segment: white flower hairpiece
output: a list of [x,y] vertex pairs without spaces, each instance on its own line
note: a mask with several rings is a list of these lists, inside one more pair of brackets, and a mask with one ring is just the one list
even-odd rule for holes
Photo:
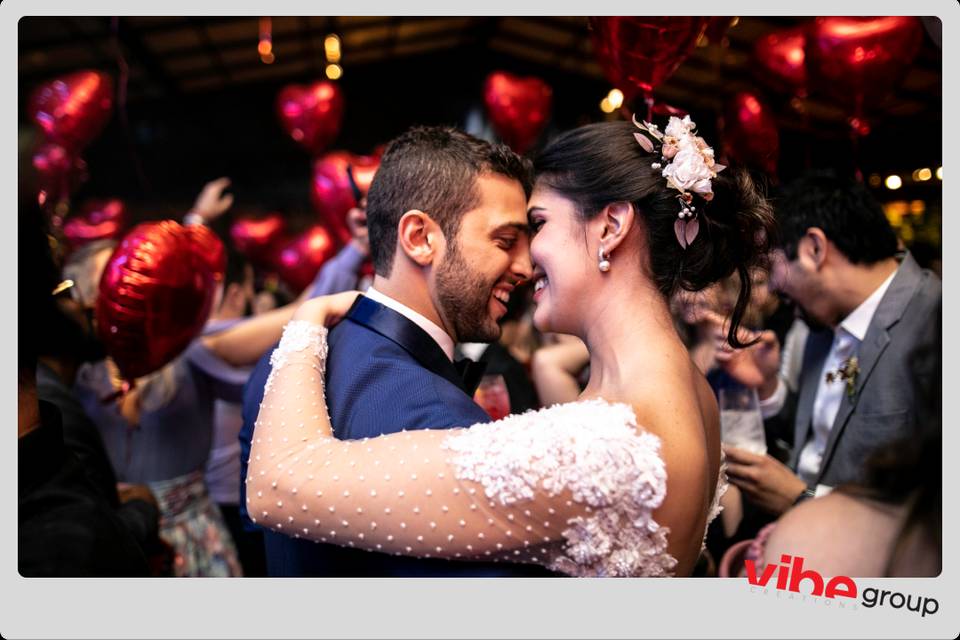
[[652,163],[652,169],[662,169],[662,176],[666,178],[668,187],[675,189],[679,192],[680,210],[674,228],[677,239],[683,250],[690,246],[699,233],[699,224],[692,194],[697,194],[707,201],[713,200],[712,179],[726,167],[715,162],[713,149],[707,145],[703,138],[695,134],[696,125],[687,114],[683,119],[671,116],[663,133],[655,124],[644,121],[640,123],[633,116],[633,122],[643,133],[635,132],[634,136],[643,149],[650,153],[656,153],[656,147],[659,143],[661,161]]

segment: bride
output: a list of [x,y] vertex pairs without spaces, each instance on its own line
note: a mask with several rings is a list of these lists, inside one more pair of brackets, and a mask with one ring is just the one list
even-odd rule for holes
[[772,222],[768,206],[747,176],[725,173],[688,118],[672,118],[663,133],[651,123],[601,123],[578,128],[559,137],[535,160],[536,185],[529,204],[537,309],[533,320],[540,330],[578,335],[590,350],[590,381],[578,401],[463,429],[407,431],[360,441],[334,440],[324,400],[325,330],[345,314],[357,295],[353,292],[311,300],[298,309],[274,355],[252,445],[247,490],[249,514],[258,523],[294,537],[400,555],[538,563],[558,572],[581,576],[643,576],[690,575],[702,548],[706,527],[719,510],[718,501],[725,485],[721,461],[718,408],[711,390],[675,332],[667,300],[678,289],[697,291],[737,271],[743,284],[728,333],[735,346],[737,326],[750,294],[748,271],[763,261]]

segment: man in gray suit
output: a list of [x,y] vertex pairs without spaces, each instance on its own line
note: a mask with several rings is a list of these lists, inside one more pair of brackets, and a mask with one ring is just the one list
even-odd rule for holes
[[932,360],[917,360],[913,354],[934,348],[939,353],[941,338],[937,320],[941,312],[941,282],[932,272],[921,269],[909,253],[898,254],[897,240],[880,207],[862,184],[842,181],[830,176],[814,175],[799,180],[784,191],[776,209],[781,230],[780,247],[774,252],[770,286],[794,301],[811,330],[805,346],[798,391],[791,394],[778,376],[779,348],[769,337],[743,354],[757,378],[765,381],[758,390],[765,419],[774,415],[793,420],[794,442],[789,467],[770,457],[727,447],[728,476],[750,501],[767,511],[778,515],[804,499],[859,480],[872,451],[915,433],[917,408],[913,390],[928,387],[933,377]]

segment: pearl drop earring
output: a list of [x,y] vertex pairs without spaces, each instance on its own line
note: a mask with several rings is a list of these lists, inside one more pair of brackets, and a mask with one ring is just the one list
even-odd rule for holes
[[609,271],[611,266],[608,257],[605,253],[602,244],[599,249],[598,263],[598,267],[600,271],[605,273]]

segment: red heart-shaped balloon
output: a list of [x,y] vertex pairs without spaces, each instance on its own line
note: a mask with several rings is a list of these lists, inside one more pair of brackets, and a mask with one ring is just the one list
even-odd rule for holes
[[75,214],[66,220],[63,231],[66,238],[73,247],[78,247],[92,241],[119,237],[124,230],[127,219],[127,212],[124,203],[118,199],[97,200],[86,201]]
[[379,151],[375,151],[373,155],[367,156],[354,155],[351,159],[351,169],[354,182],[361,194],[364,196],[368,193],[373,180],[379,167],[382,154],[382,149]]
[[48,143],[40,146],[33,155],[32,163],[38,174],[39,203],[43,206],[68,199],[75,189],[87,179],[87,166],[84,160],[61,145],[53,143]]
[[222,281],[226,268],[226,248],[218,236],[206,226],[201,224],[194,224],[185,226],[184,234],[192,255],[197,256],[206,266],[213,276],[214,280],[218,282]]
[[779,156],[779,135],[776,121],[767,105],[755,94],[748,92],[739,92],[728,102],[724,117],[723,139],[725,155],[735,163],[758,168],[770,175],[775,175]]
[[230,229],[230,236],[237,251],[249,259],[256,262],[264,262],[270,255],[272,250],[281,239],[286,226],[284,218],[276,212],[259,219],[243,218],[234,222]]
[[547,83],[536,77],[518,77],[503,71],[492,72],[487,78],[484,87],[484,100],[487,111],[494,128],[500,137],[515,151],[522,154],[536,141],[546,125],[550,116],[552,99],[552,90]]
[[324,262],[334,255],[336,248],[332,235],[326,228],[320,225],[314,225],[299,236],[291,239],[277,250],[274,266],[280,278],[299,293],[313,281]]
[[379,166],[380,160],[379,156],[359,156],[346,151],[333,151],[314,161],[311,185],[311,201],[324,226],[332,232],[336,241],[342,244],[350,241],[351,235],[346,222],[346,213],[357,204],[347,171],[347,166],[351,168],[361,194],[365,195]]
[[28,108],[31,117],[41,129],[48,140],[60,144],[73,151],[79,151],[100,133],[111,116],[113,104],[113,90],[111,77],[101,72],[85,70],[57,78],[38,87],[30,98]]
[[133,228],[123,239],[109,260],[100,282],[96,310],[97,333],[125,379],[131,380],[155,371],[180,354],[199,333],[209,316],[214,295],[217,276],[210,253],[215,252],[220,239],[203,225],[182,226],[172,220],[140,224]]
[[850,108],[854,117],[861,118],[865,110],[875,106],[896,87],[920,50],[924,31],[918,18],[907,16],[887,16],[883,17],[822,17],[815,20],[807,43],[807,55],[809,72],[817,87]]
[[805,51],[808,26],[803,26],[773,32],[759,38],[754,46],[754,57],[758,64],[758,69],[764,80],[776,90],[803,95],[807,87],[807,70],[805,62]]
[[628,103],[640,92],[648,95],[668,77],[673,73],[694,47],[711,22],[710,17],[677,16],[671,17],[637,16],[590,17],[594,54],[608,80],[623,92]]
[[277,108],[278,116],[283,127],[292,138],[312,153],[319,153],[335,139],[340,129],[344,107],[344,101],[341,89],[337,84],[324,80],[308,86],[300,85],[288,85],[281,90],[277,98]]

